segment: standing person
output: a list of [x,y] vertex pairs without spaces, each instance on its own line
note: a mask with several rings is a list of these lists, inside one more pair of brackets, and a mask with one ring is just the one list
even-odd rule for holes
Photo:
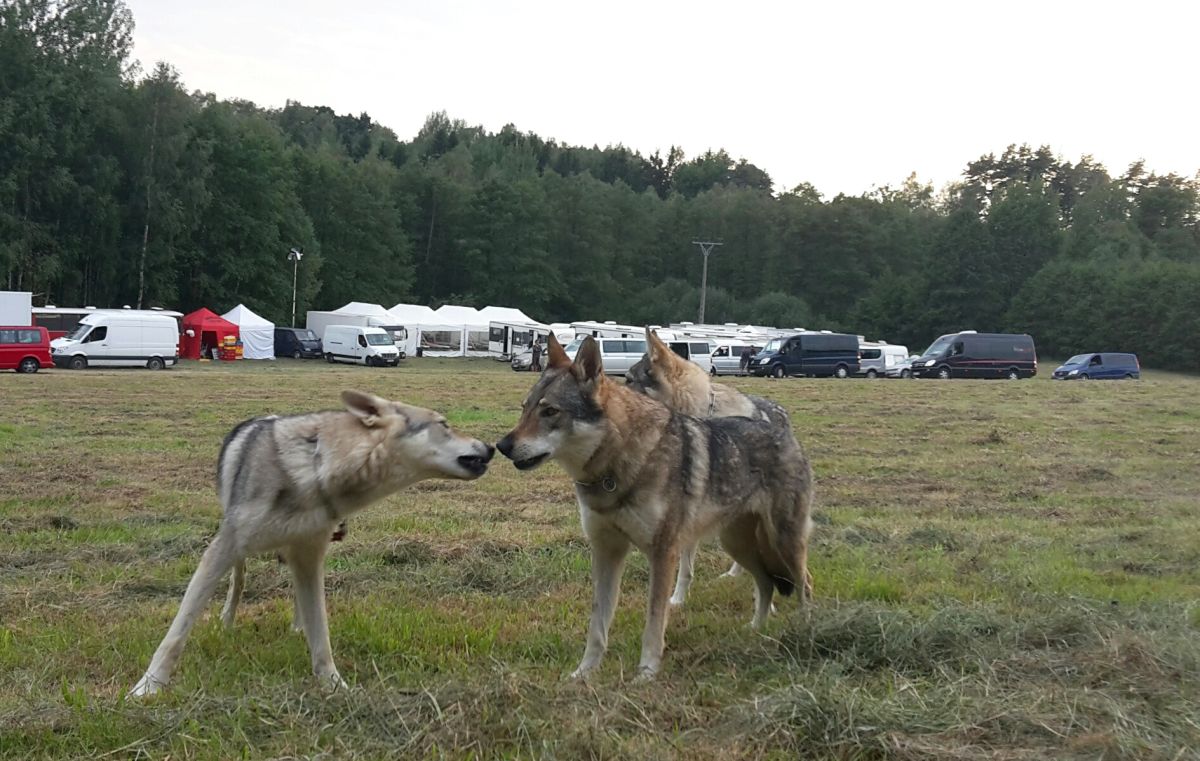
[[753,353],[751,346],[744,346],[740,355],[740,374],[744,375],[747,373],[750,360]]
[[541,365],[542,347],[539,339],[535,337],[531,350],[532,352],[531,371],[535,372],[539,372],[542,370]]

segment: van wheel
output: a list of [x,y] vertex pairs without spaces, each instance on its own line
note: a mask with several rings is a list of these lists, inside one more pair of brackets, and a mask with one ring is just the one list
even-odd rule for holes
[[73,370],[81,370],[86,369],[88,363],[86,358],[82,356],[73,356],[68,363],[69,368]]
[[19,364],[17,368],[17,372],[27,374],[36,373],[40,367],[40,364],[38,360],[34,358],[24,358]]
[[836,369],[834,374],[836,378],[843,379],[849,377],[849,373],[847,367],[843,365],[839,365]]
[[161,370],[165,367],[165,363],[162,359],[157,357],[152,357],[147,363],[147,368],[151,370]]
[[944,380],[951,379],[952,375],[949,367],[943,366],[938,369],[937,374],[937,378]]
[[1085,374],[1081,374],[1079,377],[1080,380],[1090,380],[1090,379],[1089,375]]
[[302,353],[299,349],[295,349],[292,354],[292,358],[297,360],[302,358]]
[[326,353],[325,357],[327,362],[331,364],[334,363],[334,358],[332,354],[333,353]]
[[1132,374],[1128,374],[1128,373],[1123,377],[1128,380],[1132,380],[1134,379],[1134,375]]
[[710,371],[709,372],[710,376],[715,377],[717,376],[717,371],[715,365],[714,367],[710,367]]
[[906,379],[911,377],[911,372],[907,369],[903,369],[900,373],[900,379]]
[[1008,371],[1006,376],[1008,380],[1017,380],[1020,378],[1019,371],[1015,368],[1010,368]]
[[873,379],[877,378],[878,374],[875,369],[869,369],[866,373],[866,377],[869,379]]
[[772,370],[772,374],[774,378],[780,379],[785,377],[785,371],[783,366],[784,365],[780,364],[775,366]]

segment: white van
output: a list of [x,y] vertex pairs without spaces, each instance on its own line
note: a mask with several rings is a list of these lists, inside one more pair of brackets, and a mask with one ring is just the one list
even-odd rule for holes
[[872,342],[860,341],[860,358],[858,375],[874,378],[882,376],[892,377],[892,370],[898,370],[899,366],[908,359],[908,352],[907,347],[900,345],[892,345],[885,342]]
[[173,316],[143,313],[133,313],[97,311],[84,317],[69,335],[51,341],[51,350],[55,365],[60,368],[83,369],[89,366],[142,367],[157,370],[178,363],[179,325]]
[[[600,338],[596,340],[600,347],[602,363],[605,374],[624,376],[632,366],[638,362],[646,352],[646,343],[644,338]],[[580,337],[569,343],[565,348],[565,352],[570,359],[574,360],[577,352],[584,339]]]
[[400,359],[400,353],[395,344],[392,334],[382,328],[344,325],[330,325],[325,328],[322,344],[327,362],[344,362],[374,366],[397,366]]

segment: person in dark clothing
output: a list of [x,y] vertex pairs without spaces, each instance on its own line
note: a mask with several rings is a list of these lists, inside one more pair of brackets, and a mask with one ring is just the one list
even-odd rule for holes
[[752,348],[748,346],[742,348],[740,356],[740,373],[743,375],[747,373],[750,360],[753,354]]
[[541,366],[542,348],[540,341],[535,339],[531,350],[532,352],[531,371],[536,372],[541,372],[542,368]]

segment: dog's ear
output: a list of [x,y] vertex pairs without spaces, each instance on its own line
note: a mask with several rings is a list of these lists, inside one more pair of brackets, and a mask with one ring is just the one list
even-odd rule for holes
[[672,350],[657,336],[656,332],[647,327],[646,330],[646,337],[648,348],[647,354],[652,364],[656,362],[661,362],[667,359]]
[[340,395],[347,410],[359,418],[366,427],[373,427],[386,412],[386,401],[370,394],[352,390],[346,390]]
[[578,380],[588,382],[594,381],[603,376],[603,369],[599,343],[593,337],[587,336],[580,346],[574,362],[571,367],[572,372]]
[[571,361],[560,343],[553,332],[550,332],[547,337],[547,368],[564,368],[571,365]]

